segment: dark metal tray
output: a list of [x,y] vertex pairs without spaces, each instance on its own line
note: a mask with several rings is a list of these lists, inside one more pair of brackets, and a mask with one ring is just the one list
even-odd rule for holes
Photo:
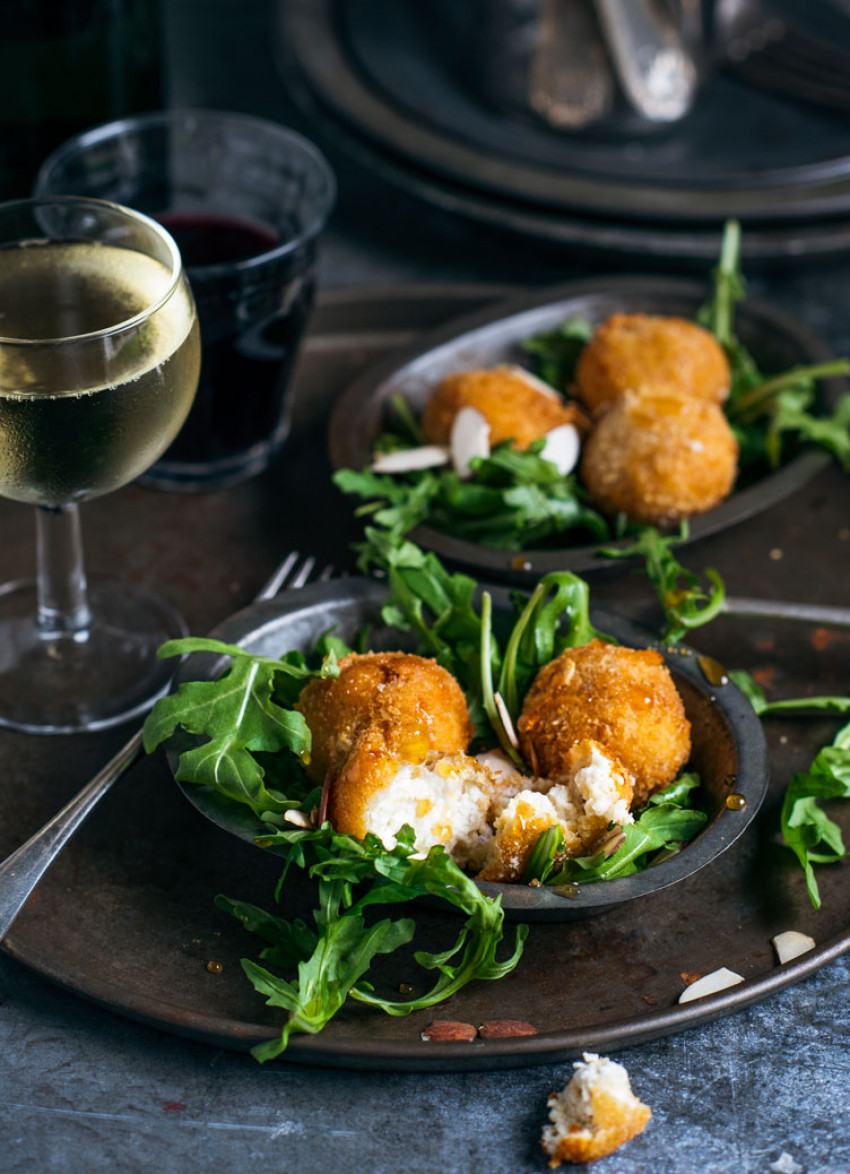
[[[521,967],[504,982],[473,984],[436,1014],[478,1025],[492,1019],[528,1019],[540,1034],[522,1039],[480,1039],[472,1044],[429,1044],[419,1039],[430,1015],[395,1020],[353,1006],[318,1037],[296,1039],[287,1055],[291,1060],[339,1066],[407,1069],[486,1068],[562,1059],[586,1048],[620,1048],[732,1012],[804,976],[850,947],[850,869],[821,869],[822,911],[810,910],[801,875],[776,845],[777,805],[785,783],[835,731],[835,721],[782,721],[768,727],[774,784],[752,829],[715,863],[672,889],[573,925],[535,925]],[[237,960],[255,946],[236,923],[212,907],[217,891],[267,904],[277,873],[275,860],[214,827],[189,805],[174,784],[163,756],[142,762],[107,798],[42,881],[3,945],[8,954],[64,986],[119,1013],[220,1046],[244,1048],[268,1036],[277,1020],[242,976]],[[298,431],[269,474],[245,486],[201,496],[167,495],[135,485],[85,506],[91,570],[106,565],[166,591],[187,616],[193,631],[204,632],[248,600],[287,547],[301,544],[346,567],[349,510],[328,487],[321,426],[334,392],[382,348],[493,293],[452,289],[336,295],[321,308],[298,374]],[[785,504],[691,549],[690,563],[717,565],[735,592],[849,604],[847,480],[830,467]],[[0,732],[0,852],[5,855],[25,839],[124,741],[126,730],[52,740]],[[771,670],[777,694],[846,690],[847,639],[837,633],[782,630],[769,624],[722,621],[694,642],[726,664]],[[31,557],[31,513],[11,502],[0,502],[0,577],[21,574]],[[712,999],[678,1007],[683,972],[707,971],[722,964],[737,970],[748,981]],[[623,574],[593,587],[597,604],[637,619],[649,619],[644,581]],[[783,968],[776,965],[769,938],[788,927],[811,933],[818,950]],[[448,922],[428,909],[418,916],[427,941],[444,940]],[[309,909],[309,891],[294,892],[293,905]],[[410,973],[388,972],[384,982],[409,981]],[[220,975],[207,972],[209,960],[223,963]]]

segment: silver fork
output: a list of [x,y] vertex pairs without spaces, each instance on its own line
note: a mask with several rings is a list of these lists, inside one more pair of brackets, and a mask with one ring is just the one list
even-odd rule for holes
[[840,628],[850,628],[850,608],[779,601],[761,600],[753,598],[730,596],[724,602],[722,613],[734,617],[745,617],[803,623],[811,623],[825,627]]
[[[0,864],[0,941],[4,938],[26,901],[46,871],[78,828],[111,787],[142,754],[142,730],[141,726],[130,739],[76,795],[25,843]],[[301,558],[298,552],[291,552],[282,561],[254,598],[254,602],[271,599],[284,589],[296,589],[304,587],[315,570],[316,558]],[[322,581],[329,579],[334,570],[327,566],[318,577]]]

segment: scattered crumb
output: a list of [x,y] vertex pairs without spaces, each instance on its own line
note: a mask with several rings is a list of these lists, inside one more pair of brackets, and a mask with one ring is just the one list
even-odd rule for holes
[[804,1167],[797,1163],[789,1153],[783,1151],[778,1159],[770,1165],[770,1169],[777,1174],[803,1174]]
[[641,997],[647,1004],[652,1007],[657,1005],[657,999],[653,996],[649,994],[645,994]]
[[763,688],[769,688],[775,678],[776,672],[775,668],[771,667],[756,668],[752,672],[753,679]]
[[681,972],[680,976],[686,987],[697,981],[702,977],[702,973],[698,972],[694,973],[688,972]]
[[850,540],[850,528],[841,528],[838,532],[838,539],[842,541]]
[[776,647],[776,641],[772,638],[765,638],[754,641],[755,648],[761,652],[770,652],[774,651]]
[[786,745],[788,742],[788,736],[786,735],[781,735],[779,740],[781,745]]
[[783,550],[779,548],[772,548],[769,553],[769,558],[773,561],[779,561],[783,558],[784,554]]
[[825,651],[837,644],[845,642],[847,638],[846,633],[841,633],[822,627],[818,627],[813,632],[811,638],[811,645],[818,651]]
[[584,1053],[582,1062],[574,1063],[574,1073],[561,1092],[551,1094],[548,1101],[550,1123],[543,1128],[540,1145],[549,1158],[549,1167],[556,1168],[561,1162],[586,1163],[606,1156],[644,1130],[651,1117],[651,1110],[632,1094],[627,1072],[621,1065],[591,1053]]

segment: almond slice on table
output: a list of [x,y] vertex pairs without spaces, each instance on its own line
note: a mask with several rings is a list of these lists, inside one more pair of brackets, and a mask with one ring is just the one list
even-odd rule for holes
[[370,467],[372,472],[391,474],[409,472],[435,467],[443,466],[449,463],[449,451],[444,446],[426,445],[413,448],[378,454],[374,457]]
[[816,944],[813,938],[798,931],[783,931],[771,939],[780,964],[788,962],[814,949]]
[[545,444],[539,456],[554,464],[562,475],[566,476],[577,464],[580,451],[580,438],[577,429],[571,424],[567,423],[552,429],[545,437]]
[[680,994],[678,1002],[683,1003],[711,995],[743,982],[743,977],[726,967],[722,967],[701,977],[692,983]]
[[490,454],[490,426],[483,414],[474,407],[465,407],[458,412],[453,422],[450,437],[450,450],[452,463],[458,475],[462,478],[468,478],[471,474],[471,461],[476,458],[487,458]]

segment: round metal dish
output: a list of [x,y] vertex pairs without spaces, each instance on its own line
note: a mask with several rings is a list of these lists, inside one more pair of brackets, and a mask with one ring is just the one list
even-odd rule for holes
[[[732,683],[716,688],[707,684],[694,654],[678,646],[675,650],[659,647],[676,680],[692,729],[692,766],[702,777],[702,801],[711,816],[707,828],[678,855],[642,872],[621,879],[582,886],[574,896],[566,897],[544,887],[486,883],[481,888],[493,895],[501,894],[503,907],[514,917],[536,921],[564,921],[596,913],[670,887],[711,863],[745,831],[763,801],[768,781],[766,746],[761,724],[748,702]],[[225,621],[211,635],[261,655],[277,657],[288,651],[310,652],[321,633],[331,629],[353,645],[362,629],[369,627],[371,649],[396,648],[406,641],[404,634],[381,624],[380,607],[388,592],[382,584],[366,579],[351,579],[314,585],[292,595],[248,607]],[[252,842],[270,830],[247,809],[208,787],[180,782],[184,794],[205,815],[227,831]],[[594,624],[630,647],[658,647],[649,634],[611,614],[594,612]],[[213,657],[192,657],[181,669],[178,682],[207,675],[215,661]],[[732,790],[744,796],[746,807],[741,811],[729,811],[725,801]],[[169,747],[169,763],[176,772],[178,750],[194,742],[181,739]],[[506,592],[498,592],[494,601],[506,616],[509,603]]]
[[[385,412],[393,396],[401,393],[417,413],[441,377],[453,371],[526,361],[520,344],[531,335],[554,328],[570,317],[582,317],[596,324],[617,311],[691,316],[707,295],[705,286],[677,279],[613,277],[571,283],[530,295],[472,315],[432,334],[417,346],[361,375],[340,398],[331,420],[329,436],[330,456],[333,467],[361,469],[369,464],[375,440],[384,426]],[[596,545],[570,546],[567,532],[563,546],[512,552],[475,544],[422,525],[410,535],[419,544],[485,578],[528,584],[549,571],[568,569],[585,573],[612,565],[598,557]],[[789,315],[763,302],[749,300],[737,309],[737,329],[765,371],[783,370],[797,364],[821,362],[835,357],[828,346]],[[823,451],[804,451],[773,473],[736,492],[720,506],[691,520],[690,541],[739,523],[796,491],[830,461]],[[821,383],[824,406],[833,404],[844,387],[843,379]]]

